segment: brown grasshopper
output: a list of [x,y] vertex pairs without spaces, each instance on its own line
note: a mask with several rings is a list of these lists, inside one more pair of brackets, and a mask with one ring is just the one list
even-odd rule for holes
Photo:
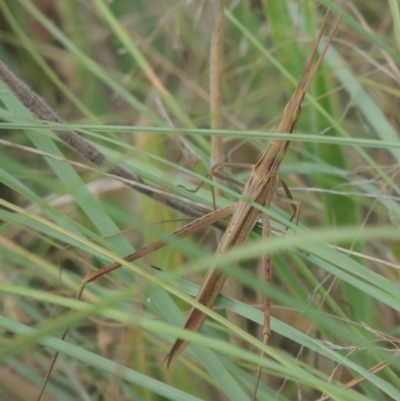
[[[174,237],[181,238],[198,231],[225,218],[231,214],[232,216],[225,232],[218,246],[216,253],[222,253],[243,243],[254,226],[261,217],[263,224],[263,237],[270,237],[270,230],[269,217],[253,206],[256,203],[268,209],[275,195],[279,176],[279,169],[289,145],[289,141],[276,139],[270,142],[266,150],[258,162],[253,167],[249,178],[244,187],[241,199],[233,205],[210,213],[193,221],[172,233]],[[291,133],[300,115],[302,102],[320,65],[340,22],[340,17],[336,22],[325,46],[312,69],[313,62],[328,19],[329,11],[325,17],[305,68],[294,93],[285,107],[281,121],[276,129],[276,133]],[[226,273],[214,267],[210,267],[203,281],[197,296],[196,301],[209,308],[213,306],[222,288],[227,277]],[[191,308],[184,325],[185,329],[197,332],[201,327],[206,319],[207,315],[194,307]],[[87,274],[81,283],[76,299],[80,299],[87,284],[108,273],[122,266],[116,262],[97,271]],[[126,262],[134,261],[165,246],[166,241],[158,241],[124,258]],[[166,358],[167,366],[184,351],[190,342],[181,339],[177,339]],[[264,306],[263,342],[267,345],[270,335],[270,301],[265,297]],[[264,258],[264,276],[266,283],[269,283],[271,275],[271,255],[267,254]],[[54,357],[40,393],[39,400],[57,357],[58,352]],[[67,329],[63,334],[62,339],[66,337]],[[259,377],[260,369],[257,375],[256,385]],[[286,185],[284,190],[288,192]],[[252,398],[255,399],[255,391]]]
[[[232,217],[216,251],[217,254],[242,244],[260,217],[261,211],[252,206],[252,201],[268,209],[276,191],[277,183],[279,179],[279,169],[289,145],[289,140],[271,140],[265,152],[253,168],[249,178],[245,185],[241,199],[234,206]],[[328,12],[325,17],[308,61],[295,91],[290,100],[285,107],[281,121],[276,130],[279,133],[291,133],[300,115],[302,102],[308,90],[338,26],[340,18],[336,23],[321,54],[311,72],[313,61],[328,18]],[[211,309],[215,302],[227,277],[225,273],[218,269],[212,267],[208,270],[195,300]],[[204,313],[193,307],[189,313],[184,325],[185,329],[197,332],[207,317]],[[177,339],[166,358],[168,366],[187,346],[189,342]],[[269,302],[266,301],[263,336],[266,344],[270,335],[270,319]],[[266,255],[265,272],[265,281],[269,282],[271,274],[271,266],[270,255]],[[268,216],[264,216],[263,232],[266,236],[270,235],[270,228],[268,220]]]

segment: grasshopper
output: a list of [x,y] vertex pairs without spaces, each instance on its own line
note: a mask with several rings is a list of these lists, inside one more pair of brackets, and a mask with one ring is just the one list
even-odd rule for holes
[[[200,217],[172,233],[174,237],[181,238],[198,231],[227,217],[232,216],[215,253],[220,254],[241,245],[261,217],[263,224],[263,237],[267,238],[271,235],[270,230],[269,217],[253,206],[255,203],[268,209],[275,196],[278,183],[280,179],[279,170],[289,145],[289,140],[274,139],[270,142],[265,152],[254,166],[244,188],[241,199],[233,205],[212,212]],[[284,109],[282,118],[276,130],[277,133],[291,133],[300,115],[302,102],[308,90],[339,25],[340,17],[336,22],[327,40],[326,44],[313,67],[313,62],[329,16],[329,11],[325,16],[310,56],[294,93]],[[227,274],[214,267],[210,267],[201,285],[196,301],[208,308],[212,308],[227,278]],[[184,325],[184,329],[196,332],[201,328],[208,315],[192,306]],[[87,284],[108,273],[122,266],[116,262],[97,271],[87,274],[83,279],[75,299],[80,299]],[[168,244],[164,241],[158,241],[124,258],[125,262],[131,262],[155,251]],[[186,348],[190,342],[181,339],[177,339],[165,359],[168,367]],[[270,325],[270,302],[265,296],[264,307],[263,341],[266,345],[271,334]],[[267,284],[270,282],[272,265],[271,256],[267,253],[264,257],[264,278]],[[38,399],[39,401],[58,354],[56,353],[46,377]],[[257,374],[255,390],[257,385],[260,372],[260,367]],[[64,331],[62,339],[66,336],[68,330]],[[256,390],[252,393],[254,400],[256,395]],[[288,188],[284,185],[285,192],[288,193]]]

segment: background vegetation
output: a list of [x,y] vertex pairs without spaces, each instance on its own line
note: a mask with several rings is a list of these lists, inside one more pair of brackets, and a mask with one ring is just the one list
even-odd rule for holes
[[[400,160],[398,133],[400,17],[398,1],[225,1],[222,131],[210,130],[209,91],[209,56],[215,1],[70,0],[1,0],[0,59],[48,103],[66,121],[111,158],[142,178],[171,192],[212,208],[209,187],[194,194],[178,186],[194,187],[210,169],[210,135],[222,136],[226,161],[255,163],[273,133],[304,66],[326,8],[332,9],[330,25],[341,11],[344,17],[308,98],[281,171],[295,198],[303,202],[299,226],[287,222],[291,209],[274,206],[271,211],[277,231],[266,244],[256,232],[244,246],[217,260],[243,287],[243,299],[221,297],[213,319],[208,319],[202,334],[190,335],[180,329],[191,299],[212,260],[216,242],[213,228],[188,237],[87,286],[82,303],[73,300],[83,276],[156,240],[184,224],[183,216],[98,172],[70,165],[69,160],[88,164],[60,142],[43,124],[29,117],[19,105],[8,103],[2,88],[0,163],[1,201],[1,245],[0,386],[3,400],[34,399],[55,351],[62,351],[46,390],[44,400],[249,400],[257,366],[261,362],[266,372],[259,390],[259,400],[317,400],[325,393],[338,400],[400,400],[398,344],[400,310],[397,164]],[[268,290],[273,306],[271,346],[262,347],[257,327],[263,320],[256,294],[267,291],[255,274],[259,256],[266,250],[274,253],[274,283]],[[176,336],[184,335],[194,343],[168,370],[162,362]],[[231,186],[216,199],[219,208],[240,198],[240,189]],[[244,331],[224,317],[227,309],[247,318]],[[244,182],[250,173],[236,168],[225,172]],[[361,375],[366,379],[346,390],[342,387]],[[58,340],[68,322],[70,327],[66,343]],[[61,161],[43,156],[49,153],[60,155]],[[262,348],[268,357],[258,357]],[[291,230],[281,235],[287,224]]]

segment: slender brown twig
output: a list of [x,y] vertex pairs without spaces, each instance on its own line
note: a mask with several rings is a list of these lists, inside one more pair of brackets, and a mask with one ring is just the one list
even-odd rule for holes
[[[196,218],[210,212],[209,208],[196,204],[194,204],[182,197],[177,196],[171,197],[168,193],[153,185],[145,182],[142,178],[123,167],[118,165],[114,165],[96,146],[82,137],[77,132],[70,130],[54,130],[54,132],[63,142],[66,145],[84,159],[95,166],[104,170],[118,179],[122,179],[125,184],[130,181],[132,184],[127,184],[137,191],[188,216]],[[0,79],[20,102],[37,118],[43,120],[62,124],[63,120],[47,105],[45,101],[41,98],[7,68],[5,64],[0,61]]]

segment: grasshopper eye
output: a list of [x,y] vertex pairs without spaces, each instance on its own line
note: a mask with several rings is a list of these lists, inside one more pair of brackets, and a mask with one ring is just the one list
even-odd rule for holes
[[295,109],[293,114],[294,116],[294,122],[297,122],[300,116],[301,112],[301,104],[298,104]]

